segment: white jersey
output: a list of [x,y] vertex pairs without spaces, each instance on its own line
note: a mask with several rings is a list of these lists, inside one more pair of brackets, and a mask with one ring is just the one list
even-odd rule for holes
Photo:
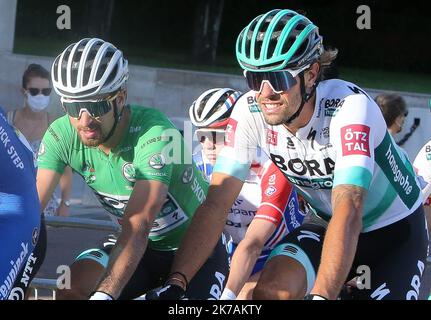
[[342,184],[359,186],[369,191],[364,202],[363,215],[363,232],[374,230],[391,224],[402,219],[415,211],[421,203],[420,189],[412,166],[405,154],[401,151],[387,131],[384,119],[378,106],[363,90],[351,83],[334,79],[320,82],[316,90],[316,100],[314,112],[308,124],[293,134],[282,125],[273,126],[266,123],[255,99],[255,94],[251,91],[240,98],[236,105],[227,128],[226,146],[221,152],[214,171],[221,172],[244,180],[248,172],[248,167],[257,147],[261,148],[296,187],[317,215],[328,221],[332,215],[331,196],[333,187]]
[[419,152],[414,161],[414,167],[418,176],[421,180],[422,186],[421,184],[422,190],[423,200],[426,205],[430,205],[431,185],[431,141],[427,142]]

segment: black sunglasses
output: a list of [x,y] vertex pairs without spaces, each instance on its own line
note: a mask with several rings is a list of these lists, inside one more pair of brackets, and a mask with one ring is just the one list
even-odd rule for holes
[[41,89],[37,88],[28,88],[27,90],[30,94],[31,96],[35,96],[41,93],[45,96],[49,96],[51,94],[52,88],[45,88]]
[[118,93],[113,96],[105,100],[93,101],[69,101],[61,99],[62,106],[67,114],[73,118],[80,118],[82,112],[85,111],[89,113],[91,117],[96,118],[103,116],[109,112],[112,108],[112,101],[116,99]]

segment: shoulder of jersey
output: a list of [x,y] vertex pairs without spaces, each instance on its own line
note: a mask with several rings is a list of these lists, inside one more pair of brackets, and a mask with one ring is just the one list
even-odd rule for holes
[[372,104],[375,104],[367,92],[355,84],[347,81],[336,79],[321,81],[317,88],[316,105],[324,116],[334,117],[341,109],[347,100],[351,103],[363,103],[360,101],[366,101]]
[[235,105],[234,110],[235,113],[243,114],[244,116],[244,112],[247,110],[251,113],[256,113],[260,112],[260,110],[256,101],[255,97],[255,93],[252,91],[248,91],[248,92],[242,95],[238,100]]

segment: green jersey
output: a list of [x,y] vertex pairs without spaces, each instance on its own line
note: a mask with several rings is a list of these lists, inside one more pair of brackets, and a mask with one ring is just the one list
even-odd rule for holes
[[180,133],[161,111],[132,104],[130,108],[130,118],[127,130],[123,134],[121,141],[108,155],[96,147],[89,147],[84,145],[66,115],[53,122],[44,136],[39,152],[38,161],[39,168],[52,170],[61,174],[66,166],[70,166],[73,170],[81,175],[106,210],[120,223],[136,180],[157,180],[168,186],[168,194],[164,205],[154,221],[149,237],[149,246],[156,250],[172,250],[177,249],[196,209],[204,200],[208,188],[208,184],[192,162],[191,153],[187,149]]

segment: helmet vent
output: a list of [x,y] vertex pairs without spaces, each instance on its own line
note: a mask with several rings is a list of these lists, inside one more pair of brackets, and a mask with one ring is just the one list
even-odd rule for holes
[[71,70],[71,85],[72,87],[76,87],[77,83],[78,73],[79,68],[79,64],[82,54],[82,48],[78,48],[75,52],[74,56],[72,57]]
[[[287,53],[292,46],[295,41],[296,40],[292,37],[290,35],[283,45],[282,49],[282,53],[284,54]],[[273,41],[276,42],[276,41],[277,40]]]
[[304,56],[307,49],[308,48],[309,40],[307,39],[308,40],[304,41],[298,49],[296,53],[295,52],[295,57],[299,58],[300,57]]

